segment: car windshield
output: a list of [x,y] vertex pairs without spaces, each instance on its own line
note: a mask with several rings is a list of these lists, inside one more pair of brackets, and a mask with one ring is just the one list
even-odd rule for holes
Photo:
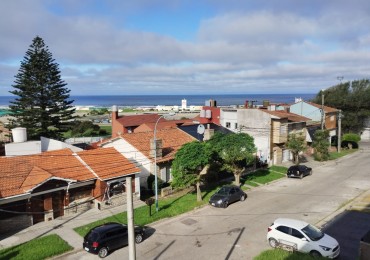
[[222,187],[217,193],[217,194],[222,195],[228,195],[229,193],[229,191],[230,189],[226,187]]
[[317,228],[309,224],[304,228],[302,229],[303,233],[304,233],[313,241],[317,241],[321,239],[324,235],[324,233]]

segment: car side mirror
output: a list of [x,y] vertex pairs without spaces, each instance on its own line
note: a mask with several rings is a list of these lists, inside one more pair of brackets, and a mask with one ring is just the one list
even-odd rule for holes
[[300,239],[303,241],[308,242],[308,239],[304,237]]

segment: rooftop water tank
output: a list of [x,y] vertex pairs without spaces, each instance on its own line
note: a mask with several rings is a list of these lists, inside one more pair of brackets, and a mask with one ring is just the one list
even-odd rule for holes
[[27,133],[26,128],[18,127],[13,129],[12,130],[13,142],[17,143],[26,142],[27,140]]
[[206,110],[201,110],[200,112],[200,116],[201,118],[205,118],[206,116]]
[[211,114],[212,114],[211,110],[206,110],[206,118],[210,119],[212,117]]

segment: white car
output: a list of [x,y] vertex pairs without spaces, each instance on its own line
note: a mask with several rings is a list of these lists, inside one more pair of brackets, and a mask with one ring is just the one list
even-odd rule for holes
[[268,229],[267,236],[267,240],[272,248],[279,247],[287,249],[292,249],[300,252],[307,253],[314,257],[318,257],[321,256],[331,258],[336,258],[340,253],[340,247],[337,240],[326,234],[314,226],[303,221],[285,218],[277,218],[274,222]]

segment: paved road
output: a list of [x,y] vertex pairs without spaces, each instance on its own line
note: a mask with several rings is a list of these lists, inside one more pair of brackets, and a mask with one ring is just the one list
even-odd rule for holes
[[[370,181],[368,168],[370,151],[368,147],[364,147],[363,151],[336,161],[326,163],[314,169],[313,175],[301,179],[284,179],[249,191],[247,201],[233,204],[226,209],[213,208],[209,206],[178,217],[155,224],[152,228],[152,234],[141,244],[137,246],[137,259],[247,259],[252,259],[262,251],[269,248],[266,238],[267,227],[278,217],[288,217],[300,219],[315,224],[325,224],[327,217],[357,196],[370,189]],[[112,253],[106,259],[128,259],[128,248],[123,248]],[[64,259],[93,259],[97,257],[82,251],[69,256]],[[356,256],[345,256],[340,259],[355,259]]]

